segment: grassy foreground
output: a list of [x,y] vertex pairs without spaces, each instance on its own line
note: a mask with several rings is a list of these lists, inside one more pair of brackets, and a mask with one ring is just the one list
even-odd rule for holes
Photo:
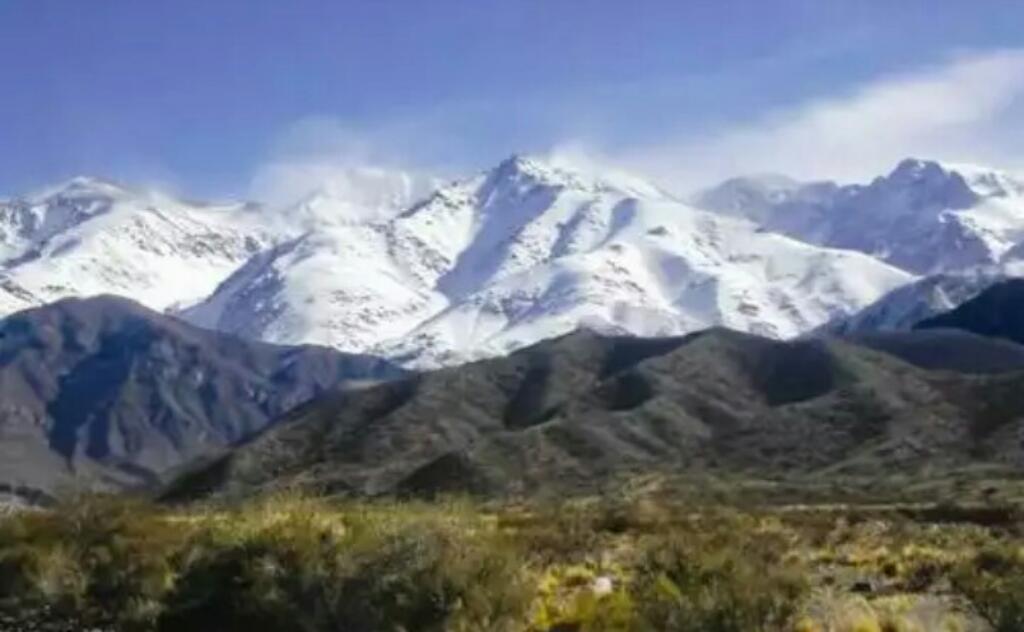
[[355,631],[476,630],[557,631],[664,630],[718,632],[769,630],[858,632],[929,630],[1024,630],[1024,545],[1019,518],[1011,511],[990,508],[794,507],[739,511],[650,498],[613,501],[584,500],[545,505],[485,506],[466,501],[427,503],[332,501],[283,493],[237,506],[169,508],[113,497],[80,498],[54,510],[22,512],[0,519],[0,629],[228,630],[336,630]]

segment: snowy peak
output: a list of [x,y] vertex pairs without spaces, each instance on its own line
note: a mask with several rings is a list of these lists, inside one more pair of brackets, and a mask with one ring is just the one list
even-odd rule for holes
[[583,190],[592,190],[597,182],[596,178],[584,174],[580,171],[546,162],[540,158],[515,154],[506,159],[488,173],[487,180],[491,186],[521,186],[525,187],[544,186]]
[[909,158],[900,162],[888,178],[893,181],[906,183],[940,185],[949,181],[966,186],[978,197],[1005,197],[1021,195],[1024,191],[1024,182],[1007,172],[987,167],[965,163],[945,162]]
[[621,172],[598,172],[560,160],[546,159],[534,156],[512,155],[491,169],[469,178],[438,187],[428,196],[401,214],[408,216],[418,214],[439,206],[448,208],[471,207],[474,214],[481,215],[494,208],[510,208],[515,212],[523,212],[522,201],[528,198],[555,198],[560,196],[671,199],[667,194],[654,185],[634,175]]
[[815,192],[829,197],[837,187],[831,183],[805,184],[780,174],[763,174],[735,177],[727,180],[716,186],[697,193],[692,199],[693,205],[730,216],[745,218],[763,224],[781,206],[792,202],[801,196],[806,197]]
[[731,180],[698,196],[696,204],[717,212],[753,220],[765,228],[817,245],[861,251],[916,274],[953,272],[981,265],[993,265],[1002,262],[1024,238],[1024,184],[1006,173],[981,167],[910,158],[900,162],[891,172],[866,184],[840,186],[830,183],[772,186],[748,178]]
[[115,203],[128,195],[127,191],[112,183],[95,178],[78,177],[25,198],[0,202],[0,260],[10,261],[30,254],[53,237],[97,216],[109,212]]
[[110,294],[129,296],[154,309],[200,300],[215,288],[218,282],[275,238],[259,224],[262,215],[244,204],[210,205],[188,203],[151,190],[130,189],[100,178],[78,177],[32,195],[0,203],[0,273],[5,281],[0,286],[0,305],[9,311],[71,296]]
[[574,164],[569,160],[562,158],[547,159],[535,156],[513,155],[485,174],[483,190],[501,189],[521,192],[536,187],[548,187],[595,195],[605,193],[634,197],[666,197],[665,193],[652,184],[632,174],[603,170],[596,172],[590,168]]
[[[831,182],[802,183],[775,174],[735,178],[684,203],[640,178],[570,158],[514,155],[472,177],[442,185],[415,174],[368,168],[349,169],[295,205],[277,208],[197,204],[92,178],[78,178],[34,196],[0,205],[0,310],[69,296],[105,293],[130,296],[153,308],[174,311],[197,324],[271,342],[323,344],[350,351],[375,353],[421,368],[496,355],[582,327],[642,336],[673,335],[717,325],[780,338],[795,336],[860,310],[923,275],[998,263],[1024,252],[1024,197],[1019,179],[994,170],[910,158],[868,184],[841,186]],[[973,282],[943,282],[940,287],[923,285],[867,319],[903,320],[972,288]]]
[[862,254],[829,250],[758,230],[751,222],[724,218],[679,202],[636,178],[517,155],[474,177],[441,188],[425,200],[383,221],[339,224],[266,255],[260,254],[225,281],[210,298],[183,313],[194,323],[277,342],[310,342],[378,354],[416,366],[430,366],[507,353],[524,345],[583,327],[647,336],[679,334],[717,324],[779,337],[793,336],[836,315],[850,313],[913,277]]
[[72,178],[57,185],[45,189],[27,197],[25,201],[34,204],[42,204],[53,203],[60,200],[101,199],[112,200],[131,195],[127,189],[112,181],[97,177],[80,175]]
[[884,178],[894,182],[912,183],[925,182],[940,182],[959,175],[953,170],[946,167],[938,161],[909,157],[899,162],[889,175]]
[[488,172],[490,181],[527,181],[533,184],[542,184],[557,185],[564,181],[572,179],[572,175],[551,165],[544,165],[540,159],[535,159],[525,155],[513,154],[501,162]]
[[1024,180],[1007,172],[979,166],[961,163],[947,163],[946,168],[960,175],[975,194],[983,198],[1007,198],[1024,197]]
[[[653,186],[623,174],[599,174],[537,158],[516,155],[505,160],[493,169],[473,178],[442,188],[432,197],[403,214],[391,231],[408,244],[418,244],[410,253],[404,244],[395,250],[419,279],[430,279],[449,300],[457,300],[504,276],[520,272],[549,259],[585,250],[609,239],[616,223],[610,215],[620,215],[619,224],[625,222],[630,202],[638,200],[663,201],[667,199]],[[431,262],[430,269],[425,269],[423,262]]]
[[1007,172],[976,165],[909,158],[900,162],[888,176],[876,180],[871,186],[885,188],[890,192],[898,194],[902,191],[914,191],[922,198],[920,206],[948,210],[969,209],[988,199],[1013,198],[1024,197],[1024,182]]
[[[960,173],[948,168],[937,162],[910,158],[901,161],[888,176],[876,180],[866,189],[866,193],[897,200],[904,203],[894,208],[911,212],[934,212],[969,208],[978,202],[980,197],[968,184]],[[890,208],[895,207],[890,203]]]

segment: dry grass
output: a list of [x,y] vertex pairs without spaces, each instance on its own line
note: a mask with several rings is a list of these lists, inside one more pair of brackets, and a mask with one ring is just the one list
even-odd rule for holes
[[927,512],[827,509],[741,511],[699,507],[662,498],[569,501],[559,504],[492,507],[461,500],[433,503],[331,501],[286,493],[235,506],[196,506],[173,509],[112,497],[79,498],[52,511],[26,512],[0,519],[0,611],[11,613],[42,608],[68,620],[126,630],[310,630],[580,630],[873,632],[991,629],[1024,630],[1024,555],[1016,522],[976,525],[960,511],[958,521],[923,519]]

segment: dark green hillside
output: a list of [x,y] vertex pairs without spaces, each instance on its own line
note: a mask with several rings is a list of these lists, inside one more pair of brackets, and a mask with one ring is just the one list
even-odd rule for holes
[[953,470],[985,464],[1013,464],[1023,456],[1021,446],[1004,441],[1021,425],[1024,408],[1024,373],[1008,372],[984,375],[925,370],[886,353],[840,341],[810,340],[784,343],[718,329],[680,339],[645,341],[580,332],[540,344],[509,356],[431,373],[361,391],[330,395],[293,411],[272,428],[214,463],[197,468],[170,488],[170,497],[189,497],[208,493],[245,494],[267,487],[306,485],[326,492],[362,495],[464,491],[501,495],[563,492],[597,487],[624,474],[653,471],[724,472],[761,477],[838,475],[867,476]]

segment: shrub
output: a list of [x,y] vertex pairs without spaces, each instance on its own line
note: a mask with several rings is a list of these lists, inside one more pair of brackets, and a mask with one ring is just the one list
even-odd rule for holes
[[1007,547],[990,547],[979,552],[957,569],[953,577],[953,583],[957,590],[969,600],[979,615],[992,626],[994,632],[1018,632],[1024,629],[1024,551]]
[[794,618],[807,586],[799,570],[788,563],[778,542],[767,536],[745,538],[741,535],[719,534],[716,538],[693,533],[683,537],[656,538],[650,545],[636,571],[634,593],[640,625],[643,629],[704,632],[745,632],[780,628]]
[[[227,631],[435,631],[624,632],[628,631],[725,632],[785,629],[805,632],[932,629],[917,610],[919,592],[934,598],[947,577],[996,630],[1024,630],[1024,554],[1008,545],[1005,531],[970,525],[932,525],[880,518],[878,513],[850,525],[843,510],[740,511],[681,504],[585,499],[547,505],[485,506],[462,502],[334,501],[281,494],[235,506],[192,506],[169,509],[112,497],[81,497],[51,511],[24,512],[0,519],[0,624],[36,630],[39,617],[68,629]],[[869,578],[871,595],[852,595],[853,579]],[[810,592],[807,577],[819,587]]]
[[193,545],[193,555],[184,565],[177,589],[170,597],[160,625],[165,630],[342,630],[363,631],[394,630],[505,629],[524,617],[531,595],[521,559],[500,538],[490,537],[421,516],[422,521],[396,519],[386,512],[333,512],[322,520],[322,508],[294,512],[240,538],[228,533],[209,532]]
[[126,628],[147,624],[157,615],[161,598],[171,588],[174,578],[171,555],[185,543],[186,534],[163,520],[162,513],[144,504],[105,496],[79,497],[64,504],[58,512],[27,512],[0,522],[0,583],[10,588],[9,595],[17,595],[22,605],[46,605],[60,612],[70,612],[90,623],[116,622]]

